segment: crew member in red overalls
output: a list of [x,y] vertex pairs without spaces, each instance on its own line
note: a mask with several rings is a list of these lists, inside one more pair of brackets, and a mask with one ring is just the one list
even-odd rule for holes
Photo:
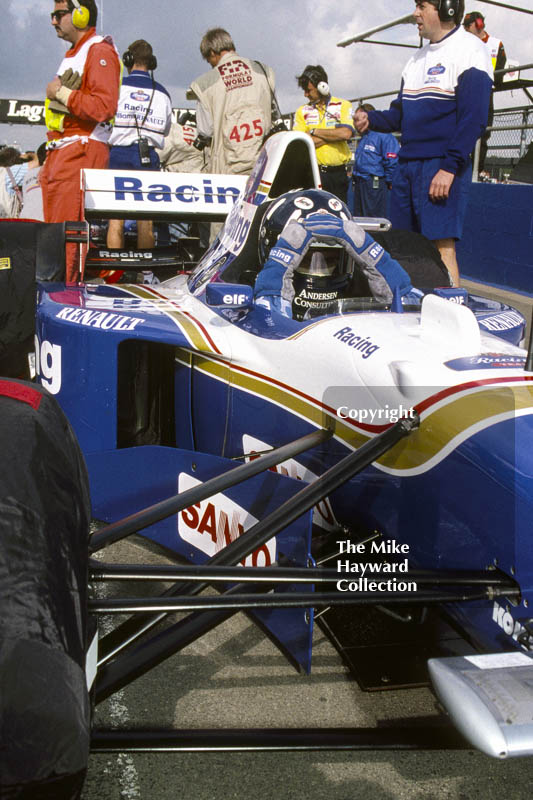
[[[118,101],[121,68],[118,53],[110,37],[96,35],[97,8],[94,0],[55,0],[51,22],[58,36],[71,44],[52,81],[47,85],[46,118],[48,133],[47,157],[41,175],[45,222],[75,221],[83,219],[82,197],[80,187],[80,169],[85,168],[107,168],[109,156],[108,141]],[[68,244],[66,254],[66,282],[73,282],[79,279],[76,244]]]

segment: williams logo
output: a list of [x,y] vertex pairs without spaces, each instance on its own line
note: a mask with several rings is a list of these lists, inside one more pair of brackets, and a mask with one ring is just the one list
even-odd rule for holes
[[428,69],[428,73],[426,74],[433,76],[443,74],[445,71],[445,67],[441,64],[440,63],[435,66]]
[[146,93],[141,90],[137,90],[134,92],[130,93],[130,97],[134,100],[138,102],[142,102],[149,101],[150,99],[150,95]]

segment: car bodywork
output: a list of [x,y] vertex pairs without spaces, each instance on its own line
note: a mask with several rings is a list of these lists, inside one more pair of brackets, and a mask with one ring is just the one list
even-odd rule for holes
[[[116,521],[173,495],[197,499],[144,527],[143,533],[196,564],[224,564],[224,549],[235,554],[227,565],[313,568],[315,556],[311,533],[327,541],[337,557],[337,602],[438,603],[482,656],[436,659],[429,665],[435,688],[458,728],[475,746],[495,756],[533,754],[530,681],[533,584],[532,500],[533,496],[533,373],[520,343],[524,320],[512,309],[444,289],[425,288],[420,306],[375,308],[371,298],[347,300],[329,313],[297,321],[255,304],[250,283],[258,269],[255,243],[262,204],[292,189],[320,186],[309,138],[302,134],[278,134],[266,143],[253,172],[230,211],[223,230],[190,277],[182,274],[159,285],[40,285],[37,317],[36,370],[40,383],[57,398],[75,430],[89,468],[94,517],[110,523],[111,534],[96,534],[94,550],[112,540]],[[172,215],[178,193],[191,218],[212,219],[214,177],[180,184],[180,193],[162,178],[117,176],[107,175],[112,214]],[[313,609],[326,603],[307,586],[307,605],[290,609],[258,610],[260,619],[297,663],[310,670]],[[262,474],[202,497],[201,486],[233,471],[236,464],[254,465],[267,452],[316,436]],[[99,176],[86,175],[86,207],[97,215],[103,208],[89,184]],[[382,582],[370,589],[362,568],[373,562]],[[297,580],[271,604],[299,597]],[[119,683],[104,674],[102,697]],[[316,490],[297,509],[303,485]],[[254,529],[257,536],[239,551],[238,542]],[[449,579],[446,591],[438,593],[439,576]],[[347,465],[341,480],[330,478],[341,465]],[[456,577],[462,571],[466,588],[458,592]],[[363,559],[350,557],[359,542]],[[103,672],[114,670],[104,659]]]

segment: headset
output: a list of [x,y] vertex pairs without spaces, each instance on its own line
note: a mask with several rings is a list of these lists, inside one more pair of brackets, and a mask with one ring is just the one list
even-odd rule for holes
[[438,9],[439,19],[444,22],[455,21],[459,12],[459,8],[461,0],[440,0],[439,2]]
[[306,70],[303,74],[308,80],[311,83],[316,86],[318,93],[323,96],[327,96],[330,94],[330,90],[328,82],[322,79],[322,73],[317,70]]
[[[126,69],[131,70],[135,62],[135,57],[129,48],[122,56],[122,60],[124,65]],[[156,56],[152,53],[148,60],[147,67],[148,71],[154,71],[157,67],[157,61]]]
[[83,29],[87,27],[89,23],[90,17],[90,10],[86,7],[80,4],[79,0],[72,0],[72,2],[75,7],[72,13],[72,25],[78,29]]
[[464,27],[469,27],[473,22],[478,32],[484,28],[484,17],[480,14],[474,19],[472,19],[473,14],[480,12],[471,12],[465,16],[463,23]]

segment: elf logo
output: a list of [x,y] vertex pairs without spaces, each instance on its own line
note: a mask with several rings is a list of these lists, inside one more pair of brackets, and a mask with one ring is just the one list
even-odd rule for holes
[[[180,512],[178,516],[178,536],[208,556],[213,556],[259,521],[245,509],[223,494],[219,493]],[[241,562],[242,566],[269,566],[276,561],[276,541],[274,537]],[[201,484],[202,482],[185,473],[179,473],[178,488],[180,493]]]

